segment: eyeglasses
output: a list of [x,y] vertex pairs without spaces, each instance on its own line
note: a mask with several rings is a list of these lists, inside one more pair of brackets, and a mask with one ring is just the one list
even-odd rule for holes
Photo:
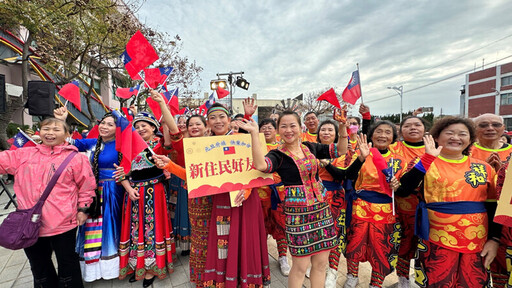
[[479,123],[478,126],[480,128],[487,128],[489,125],[493,127],[494,128],[501,128],[503,125],[503,123],[495,122],[490,123],[486,122],[481,122],[483,123]]

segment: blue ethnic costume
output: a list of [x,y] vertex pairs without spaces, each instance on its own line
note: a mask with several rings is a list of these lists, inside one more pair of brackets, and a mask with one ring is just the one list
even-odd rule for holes
[[118,247],[120,239],[122,198],[123,200],[124,190],[121,185],[116,184],[113,174],[115,170],[113,164],[119,164],[118,157],[118,153],[115,149],[115,140],[100,144],[99,151],[96,150],[97,139],[85,139],[81,140],[75,140],[74,145],[82,152],[91,152],[91,163],[96,153],[99,153],[97,167],[98,194],[101,202],[101,215],[96,218],[87,218],[85,225],[79,226],[78,233],[76,250],[80,257],[81,263],[82,277],[87,283],[99,279],[113,279],[119,277],[119,262]]

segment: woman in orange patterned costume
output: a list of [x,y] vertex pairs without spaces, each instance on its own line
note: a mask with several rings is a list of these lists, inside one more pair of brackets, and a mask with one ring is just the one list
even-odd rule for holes
[[403,175],[398,193],[410,193],[423,181],[424,200],[418,204],[415,232],[420,238],[416,263],[416,283],[421,287],[483,287],[487,282],[487,275],[485,267],[488,267],[496,255],[498,244],[493,238],[498,231],[488,231],[488,219],[492,219],[492,215],[488,215],[485,203],[489,196],[494,195],[494,170],[487,163],[467,156],[470,145],[474,142],[475,134],[473,122],[467,119],[449,116],[437,121],[431,131],[431,135],[424,138],[426,152],[410,171]]

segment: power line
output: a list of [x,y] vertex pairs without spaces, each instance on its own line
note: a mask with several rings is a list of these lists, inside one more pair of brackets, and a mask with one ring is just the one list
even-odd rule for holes
[[[467,52],[457,57],[436,65],[425,69],[426,70],[421,70],[415,74],[413,76],[417,76],[425,74],[425,73],[434,69],[440,67],[457,60],[462,58],[477,51],[481,50],[506,39],[512,37],[512,33],[508,35],[501,38],[491,42],[485,45],[475,49]],[[367,93],[372,93],[372,92],[380,90],[379,88],[364,92]]]
[[[471,72],[475,69],[471,68],[473,69],[466,70],[462,72],[437,80],[427,84],[423,85],[404,91],[403,90],[403,94],[418,90],[426,87],[434,85],[438,83],[443,82],[461,75],[463,75]],[[391,94],[393,95],[390,95],[375,99],[368,101],[364,102],[366,103],[370,103],[386,99],[397,96],[396,94]],[[509,55],[505,57],[489,63],[485,65],[491,65],[508,58],[512,57],[512,55]]]

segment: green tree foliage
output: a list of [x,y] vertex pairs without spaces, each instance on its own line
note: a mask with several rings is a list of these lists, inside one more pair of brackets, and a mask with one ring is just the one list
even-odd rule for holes
[[[120,86],[128,87],[134,84],[125,72],[124,67],[119,58],[129,38],[139,29],[154,46],[160,57],[155,66],[173,66],[174,70],[169,80],[171,84],[183,87],[181,93],[197,94],[199,89],[193,85],[200,81],[199,74],[202,70],[195,62],[180,54],[182,45],[180,36],[172,36],[158,31],[138,21],[134,13],[142,6],[143,0],[13,0],[1,0],[0,5],[0,27],[20,35],[25,42],[22,58],[22,69],[23,97],[8,103],[8,110],[14,111],[22,107],[27,98],[28,68],[28,56],[34,53],[40,55],[45,69],[60,77],[57,84],[61,85],[79,77],[90,82],[90,79],[105,80],[111,71],[119,80]],[[88,111],[92,111],[90,102],[93,89],[92,84],[86,92]],[[2,122],[9,122],[12,115],[3,115],[9,119],[0,119],[0,139],[5,138],[2,134],[6,127],[2,127]],[[95,116],[91,113],[88,117],[91,122],[95,121]]]

